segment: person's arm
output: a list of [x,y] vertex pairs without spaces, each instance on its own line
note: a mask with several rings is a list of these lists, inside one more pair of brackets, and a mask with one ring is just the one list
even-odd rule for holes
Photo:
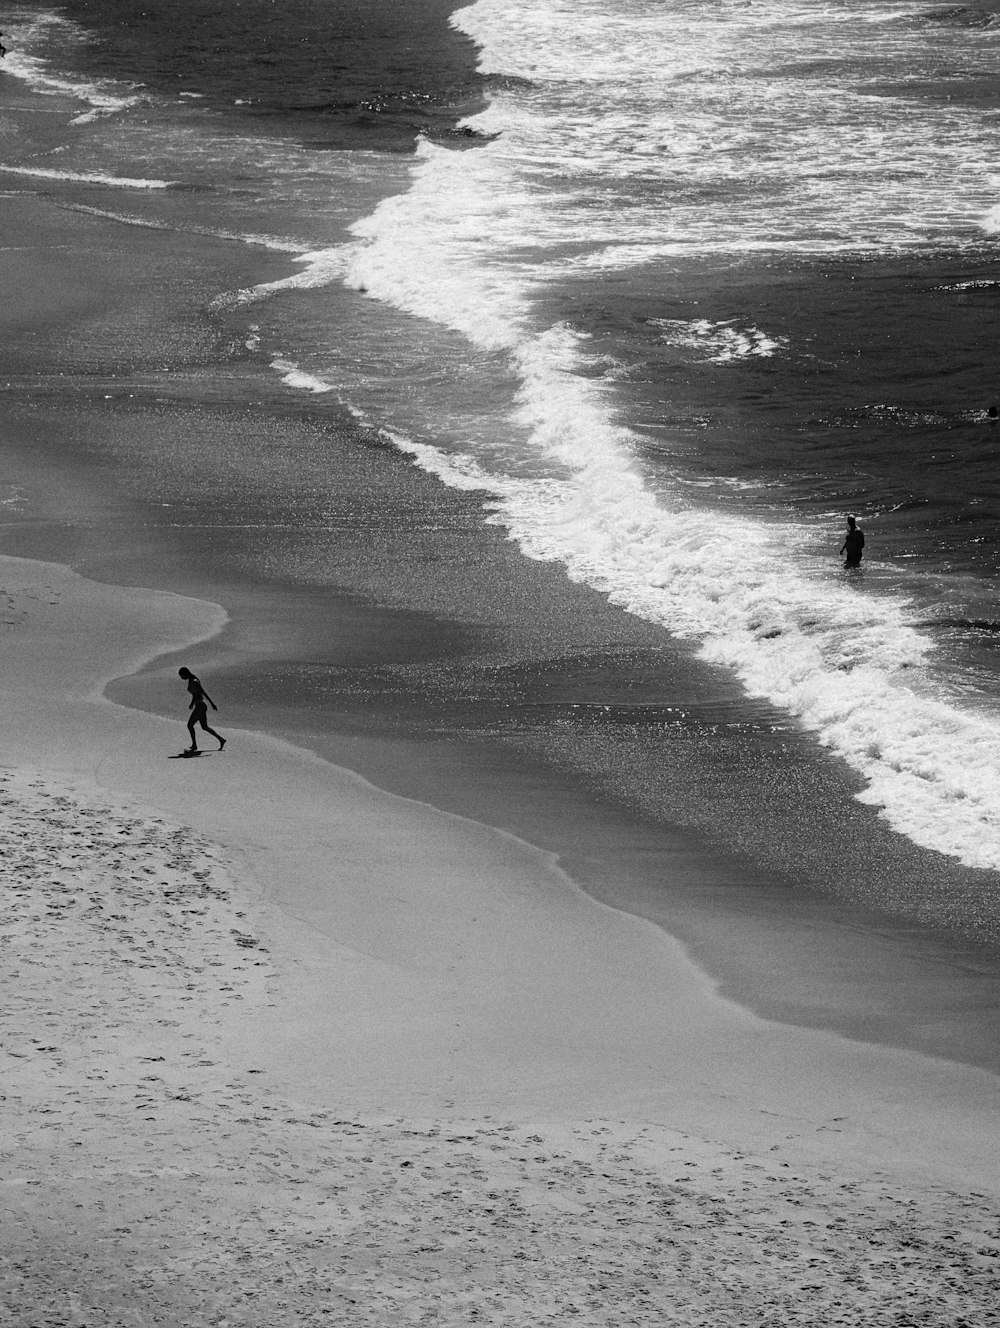
[[217,710],[217,707],[214,702],[202,688],[202,695],[204,698],[212,706],[213,710]]

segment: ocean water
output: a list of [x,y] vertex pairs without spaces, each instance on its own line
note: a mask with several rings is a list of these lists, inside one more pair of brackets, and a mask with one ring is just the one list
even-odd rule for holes
[[[243,329],[243,349],[305,400],[336,402],[445,485],[477,496],[487,516],[523,551],[685,641],[848,763],[896,832],[973,868],[1000,868],[1000,686],[997,679],[1000,426],[987,412],[1000,398],[995,352],[1000,320],[1000,178],[995,151],[1000,95],[1000,5],[844,0],[482,0],[450,16],[440,6],[355,8],[330,2],[172,5],[169,22],[134,3],[0,6],[8,53],[1,74],[38,94],[80,99],[70,131],[43,151],[0,153],[5,189],[59,189],[60,206],[132,226],[211,235],[294,259],[291,275],[246,289],[203,291],[205,307]],[[862,569],[845,573],[838,555],[848,511],[857,514],[868,540]]]

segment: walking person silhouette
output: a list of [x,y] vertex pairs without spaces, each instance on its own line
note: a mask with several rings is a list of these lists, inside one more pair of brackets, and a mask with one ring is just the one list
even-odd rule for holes
[[207,705],[211,705],[213,710],[217,710],[215,703],[208,695],[197,676],[184,666],[178,670],[180,677],[186,681],[191,700],[189,707],[190,713],[187,724],[191,739],[191,745],[184,754],[193,754],[199,751],[194,727],[199,724],[203,730],[216,738],[219,743],[219,750],[223,749],[227,740],[208,725],[207,718]]

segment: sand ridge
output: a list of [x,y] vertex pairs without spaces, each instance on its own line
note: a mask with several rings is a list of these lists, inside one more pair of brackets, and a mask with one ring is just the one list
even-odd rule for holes
[[852,1178],[730,1150],[651,1122],[614,1120],[529,1124],[492,1117],[441,1120],[359,1115],[345,1102],[294,1099],[227,1038],[233,1024],[270,1001],[276,977],[261,913],[210,842],[154,814],[103,800],[86,791],[17,771],[0,782],[4,999],[2,1008],[3,1118],[0,1202],[4,1252],[0,1302],[4,1322],[23,1328],[116,1328],[140,1324],[238,1325],[535,1323],[725,1325],[1000,1323],[1000,1211],[985,1194],[902,1186],[888,1173]]

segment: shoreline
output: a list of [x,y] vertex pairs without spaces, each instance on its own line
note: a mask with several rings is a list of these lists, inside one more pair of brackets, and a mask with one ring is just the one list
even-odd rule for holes
[[[151,808],[222,848],[272,921],[327,949],[327,961],[372,965],[368,980],[415,980],[448,1006],[450,983],[470,984],[455,1007],[467,1015],[479,1002],[499,1030],[495,1007],[514,1012],[538,1059],[527,1058],[521,1069],[542,1076],[529,1090],[532,1109],[562,1063],[567,1081],[552,1094],[550,1110],[563,1113],[562,1099],[585,1090],[606,1113],[659,1099],[665,1088],[650,1066],[620,1082],[621,1056],[656,1061],[654,1046],[681,1045],[687,1055],[717,1056],[746,1093],[786,1095],[790,1117],[798,1086],[789,1078],[774,1078],[745,1043],[756,1039],[782,1062],[789,1047],[825,1047],[826,1065],[804,1055],[817,1077],[846,1082],[829,1064],[836,1059],[862,1079],[875,1060],[888,1067],[875,1089],[888,1095],[893,1074],[918,1066],[929,1080],[995,1088],[996,1076],[900,1050],[761,1020],[724,998],[676,940],[655,924],[595,901],[566,875],[551,855],[503,831],[388,792],[283,740],[226,726],[227,751],[179,766],[168,761],[179,726],[105,700],[102,687],[124,662],[134,664],[192,630],[199,641],[224,621],[218,607],[171,594],[104,586],[59,566],[1,557],[0,573],[22,616],[7,640],[12,673],[31,682],[6,682],[7,714],[0,725],[4,750],[18,765]],[[495,1066],[483,1049],[466,1041],[468,1092],[499,1097],[504,1110],[517,1111],[515,1092],[494,1082]],[[611,1062],[581,1079],[572,1053],[551,1061],[555,1037],[549,1018],[602,1049]],[[397,1091],[450,1096],[423,1050],[399,1056]],[[455,1055],[447,1020],[418,1013],[418,1024],[443,1055]],[[681,1105],[687,1127],[708,1120],[705,1101]],[[548,994],[550,980],[566,990],[553,1009],[532,988]],[[617,1040],[598,1030],[605,1020],[624,1021]],[[324,1073],[313,1063],[296,1069],[308,1084]],[[412,1030],[394,1028],[385,1033],[405,1048]],[[392,1112],[398,1103],[370,1101],[365,1110]],[[405,1008],[383,995],[398,1022],[407,1019]],[[363,1057],[368,1043],[338,1030]],[[821,1115],[834,1105],[838,1093],[832,1082]],[[713,1102],[719,1119],[728,1119],[728,1105]],[[773,1125],[763,1125],[760,1140],[772,1140]],[[571,962],[558,941],[580,952]],[[271,1036],[280,1040],[281,1009]]]
[[[485,520],[477,497],[447,490],[373,435],[323,413],[244,359],[222,365],[211,360],[184,373],[62,371],[35,384],[10,378],[5,402],[7,475],[17,494],[2,532],[4,551],[61,561],[112,585],[126,579],[221,601],[229,607],[230,629],[197,652],[194,669],[217,681],[238,718],[360,772],[382,787],[507,830],[557,856],[596,899],[652,920],[685,943],[726,994],[757,1014],[996,1069],[1000,977],[995,952],[933,931],[974,875],[902,842],[853,798],[850,778],[809,740],[771,727],[776,720],[654,628],[605,604],[597,593],[567,583],[560,567],[527,563]],[[839,900],[817,868],[836,861],[838,876],[888,880],[902,905],[910,892],[927,914],[915,932],[906,917],[880,914],[863,892]],[[210,239],[203,256],[217,284],[244,285],[292,264]],[[230,492],[250,418],[279,462],[265,495]],[[170,712],[176,660],[114,683],[113,695],[153,714]],[[296,561],[336,559],[320,583],[273,574],[273,549],[286,547],[291,529],[304,546]],[[54,346],[68,313],[55,302],[30,314]],[[608,699],[625,714],[620,729],[599,719]],[[35,253],[28,268],[47,277],[47,260]],[[201,490],[193,504],[188,476],[194,466]],[[499,611],[482,610],[499,585]],[[329,476],[331,444],[337,446],[337,474]],[[143,254],[151,241],[124,234]],[[154,233],[155,249],[176,243]],[[972,923],[983,918],[969,895]]]
[[[594,901],[652,923],[678,942],[725,996],[752,1013],[796,1027],[824,1030],[865,1043],[911,1050],[998,1073],[1000,1060],[995,1037],[1000,990],[994,950],[845,900],[797,889],[796,883],[710,844],[691,827],[653,821],[593,795],[520,747],[489,749],[472,738],[385,732],[376,724],[356,726],[335,715],[331,725],[290,724],[291,714],[267,706],[265,697],[257,713],[267,718],[267,731],[337,767],[348,768],[384,791],[513,835],[550,856]],[[155,715],[168,715],[171,677],[182,658],[171,653],[134,676],[114,679],[107,692],[112,699]],[[198,666],[235,690],[240,723],[253,724],[252,712],[229,665],[232,651],[209,642]]]
[[[750,1321],[997,1325],[997,1074],[876,1037],[863,1042],[808,1023],[872,1008],[880,988],[929,1047],[967,1036],[984,1045],[995,1005],[914,941],[915,974],[866,915],[836,938],[822,855],[796,855],[802,825],[879,871],[931,903],[965,880],[893,845],[837,767],[759,712],[662,634],[510,549],[470,496],[447,491],[334,406],[276,384],[238,316],[211,316],[207,298],[294,269],[285,259],[201,233],[206,198],[178,192],[163,231],[72,210],[82,186],[65,183],[2,198],[12,279],[45,295],[9,306],[0,395],[5,427],[0,805],[7,984],[0,1020],[4,1107],[0,1146],[5,1263],[0,1306],[14,1328],[259,1325],[485,1323],[503,1328],[572,1317],[586,1328],[739,1328]],[[186,740],[182,662],[206,678],[228,746],[197,761],[169,761]],[[332,293],[329,317],[378,323],[356,292]],[[747,1007],[785,999],[781,1024]],[[790,842],[760,857],[776,825]],[[623,722],[587,726],[607,705]]]
[[433,1309],[446,1322],[517,1323],[546,1304],[594,1325],[684,1313],[686,1322],[730,1326],[780,1306],[787,1325],[815,1323],[817,1314],[924,1313],[930,1323],[995,1322],[996,1078],[964,1067],[759,1020],[725,999],[661,928],[590,900],[548,856],[511,836],[390,794],[272,737],[226,727],[226,754],[196,762],[168,762],[177,725],[106,701],[101,686],[116,671],[222,625],[217,607],[167,594],[103,586],[53,565],[3,557],[0,569],[11,613],[0,740],[7,759],[36,774],[5,776],[0,810],[19,855],[8,867],[7,938],[22,962],[6,968],[3,1218],[14,1271],[0,1294],[11,1324],[83,1323],[99,1302],[112,1325],[180,1313],[190,1324],[294,1322],[336,1308],[378,1326]]
[[[204,289],[237,288],[275,259],[214,240],[132,231],[56,210],[48,197],[26,204],[81,256],[80,303],[22,306],[27,325],[4,365],[8,520],[0,566],[7,597],[0,728],[18,895],[9,933],[23,960],[5,1001],[4,1217],[13,1275],[0,1291],[17,1328],[92,1322],[317,1323],[327,1312],[380,1327],[424,1319],[520,1326],[548,1314],[598,1326],[671,1321],[725,1328],[778,1311],[789,1328],[838,1317],[996,1322],[996,1076],[968,1065],[761,1018],[728,997],[669,929],[627,910],[629,883],[565,850],[581,807],[597,806],[623,843],[634,825],[583,770],[533,808],[541,834],[518,834],[517,810],[545,774],[524,753],[561,730],[557,721],[517,742],[516,723],[549,696],[551,675],[573,661],[567,704],[634,680],[609,654],[645,663],[637,706],[671,704],[680,679],[713,722],[737,711],[658,633],[505,547],[472,500],[444,491],[369,433],[277,386],[204,310]],[[281,730],[278,697],[302,714],[334,697],[335,743],[391,765],[411,730],[444,734],[430,788],[417,786],[426,745],[411,744],[407,793],[388,791]],[[175,667],[188,660],[220,702],[226,753],[181,763],[185,698]],[[456,773],[447,741],[470,694],[511,749],[505,764],[473,730]],[[714,882],[738,901],[713,942],[746,947],[739,892],[755,882],[749,852]],[[716,870],[696,823],[657,862],[705,881]],[[27,225],[9,241],[33,250],[18,279],[50,281],[52,257]],[[197,295],[175,296],[166,278],[182,243],[199,276]],[[433,807],[472,772],[489,775],[459,811]],[[525,778],[492,826],[482,812],[518,770]],[[699,736],[676,771],[679,786],[712,751]],[[580,887],[588,865],[612,887],[605,902]],[[160,696],[173,717],[106,697]],[[797,984],[814,977],[798,931]],[[102,304],[100,274],[117,266],[116,285]],[[673,733],[672,758],[697,728]]]

